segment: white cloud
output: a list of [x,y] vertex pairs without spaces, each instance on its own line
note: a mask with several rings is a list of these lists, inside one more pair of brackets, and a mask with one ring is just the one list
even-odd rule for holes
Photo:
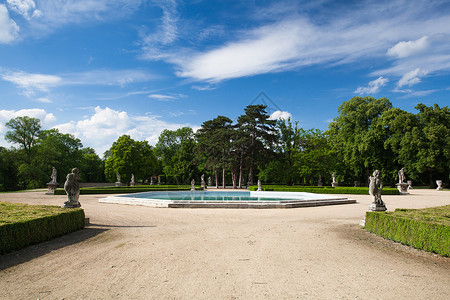
[[278,110],[276,111],[275,111],[271,114],[269,119],[272,120],[277,120],[281,119],[283,120],[287,120],[292,118],[292,114],[286,111],[282,111]]
[[54,86],[60,83],[62,79],[58,76],[42,74],[31,74],[23,72],[14,72],[12,73],[6,73],[0,76],[3,80],[12,82],[21,88],[25,90],[24,93],[29,96],[34,94],[36,90],[47,92],[49,91],[49,87]]
[[35,100],[42,103],[53,103],[53,101],[47,98],[42,97]]
[[178,99],[182,98],[186,98],[187,96],[183,94],[167,94],[169,95],[163,94],[152,94],[148,95],[149,98],[158,100],[159,101],[169,101]]
[[32,0],[7,0],[8,6],[14,11],[18,13],[24,17],[25,19],[29,20],[33,17],[38,17],[42,15],[41,11],[37,10],[35,2]]
[[124,134],[129,134],[134,140],[147,140],[150,144],[155,145],[160,134],[165,129],[174,130],[184,126],[191,126],[188,124],[179,124],[166,122],[159,117],[150,115],[138,116],[133,116],[124,111],[119,111],[108,108],[96,107],[93,115],[80,121],[75,121],[55,126],[62,132],[74,134],[78,138],[80,138],[84,146],[94,148],[100,156],[111,147],[112,143],[119,137]]
[[13,41],[17,38],[19,31],[19,26],[11,19],[10,19],[8,11],[5,5],[1,4],[0,5],[0,43],[9,43]]
[[107,85],[124,87],[124,86],[138,82],[145,82],[157,78],[157,76],[142,70],[124,69],[126,70],[94,70],[82,73],[70,73],[59,75],[55,75],[32,73],[27,73],[22,71],[18,72],[8,72],[0,73],[0,78],[13,83],[23,90],[23,94],[27,96],[32,96],[38,91],[45,92],[49,92],[50,88],[53,87],[65,85]]
[[420,76],[421,77],[422,77],[426,75],[426,72],[420,70],[420,68],[418,68],[405,74],[402,77],[398,82],[396,87],[411,86],[421,82]]
[[26,116],[40,119],[42,127],[45,128],[51,126],[56,120],[55,116],[51,113],[49,113],[42,109],[23,109],[18,111],[12,110],[0,110],[0,146],[8,147],[12,146],[4,140],[4,136],[9,129],[5,125],[8,121],[14,118],[21,116]]
[[387,50],[387,55],[399,58],[402,58],[421,53],[425,51],[429,46],[429,40],[427,36],[424,36],[414,41],[403,41],[398,43],[391,48]]
[[381,76],[375,80],[369,82],[367,87],[359,87],[353,92],[361,95],[364,94],[372,94],[377,93],[380,89],[380,87],[385,86],[385,84],[389,81],[388,79]]

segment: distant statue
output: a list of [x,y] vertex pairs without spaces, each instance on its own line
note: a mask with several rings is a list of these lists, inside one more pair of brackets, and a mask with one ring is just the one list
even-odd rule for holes
[[73,168],[71,173],[70,173],[66,176],[66,180],[64,185],[64,189],[67,195],[68,199],[65,203],[64,201],[64,205],[63,207],[71,208],[76,207],[80,207],[81,205],[79,201],[80,188],[78,183],[79,177],[78,175],[79,171],[77,168]]
[[191,191],[195,191],[195,179],[192,179],[191,182]]
[[262,187],[261,180],[258,179],[257,185],[258,187],[257,191],[262,191]]
[[210,175],[208,178],[208,185],[211,186],[212,184],[212,180]]
[[399,183],[405,183],[406,179],[405,173],[404,172],[404,168],[401,168],[398,173],[399,181]]
[[204,188],[206,184],[205,181],[205,176],[203,173],[201,176],[201,186]]
[[372,177],[371,175],[369,178],[369,193],[372,197],[373,201],[371,205],[369,206],[369,210],[374,211],[385,211],[386,209],[385,205],[381,198],[382,188],[383,190],[383,184],[380,178],[380,172],[379,170],[375,170]]
[[52,167],[52,173],[50,177],[51,177],[51,179],[50,183],[57,183],[57,171],[55,167]]
[[319,175],[318,184],[318,186],[323,186],[322,179],[321,175]]
[[338,186],[338,182],[336,180],[336,175],[334,171],[332,174],[332,187],[334,187]]
[[150,185],[154,185],[154,182],[153,175],[150,179]]
[[334,171],[332,174],[332,182],[336,182],[336,176]]
[[121,177],[119,172],[116,173],[117,182],[121,182]]
[[158,176],[158,185],[162,184],[161,183],[161,178],[162,177]]
[[436,180],[437,187],[436,190],[443,190],[442,183],[443,185],[443,181],[441,180]]
[[135,177],[133,172],[132,174],[130,184],[130,186],[135,186]]

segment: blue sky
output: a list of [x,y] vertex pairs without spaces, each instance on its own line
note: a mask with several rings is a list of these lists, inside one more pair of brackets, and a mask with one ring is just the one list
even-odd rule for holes
[[[0,0],[0,146],[12,146],[4,141],[5,123],[16,116],[25,115],[40,118],[44,129],[55,128],[80,138],[85,147],[93,147],[101,156],[121,134],[128,134],[137,140],[147,140],[153,145],[164,128],[173,130],[182,126],[197,128],[205,121],[222,114],[236,120],[248,104],[265,101],[274,117],[289,116],[305,128],[327,129],[329,122],[334,118],[341,103],[355,96],[388,97],[395,107],[414,112],[416,103],[450,105],[450,1],[328,1],[324,0],[310,1],[214,1],[62,0],[45,1],[33,0]],[[261,92],[271,99],[260,98],[255,100]]]

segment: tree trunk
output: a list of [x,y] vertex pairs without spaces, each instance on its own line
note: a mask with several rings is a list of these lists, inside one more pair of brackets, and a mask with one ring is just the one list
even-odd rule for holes
[[216,188],[219,188],[218,174],[218,170],[216,168],[215,171],[215,182]]
[[223,185],[222,183],[224,189],[226,188],[225,175],[225,171],[226,171],[224,167],[222,169],[222,181]]
[[236,183],[237,175],[235,171],[233,169],[232,174],[232,179],[233,185],[233,189],[236,189],[236,185],[238,185]]
[[248,186],[253,186],[253,165],[251,165],[249,171]]
[[239,172],[239,189],[243,188],[242,187],[242,181],[243,177],[242,179],[243,173],[243,164],[242,157],[240,161]]

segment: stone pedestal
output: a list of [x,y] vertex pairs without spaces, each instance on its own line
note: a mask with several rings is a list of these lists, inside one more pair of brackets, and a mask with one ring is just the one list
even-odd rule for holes
[[115,187],[121,187],[122,185],[122,183],[120,182],[115,182]]
[[410,190],[408,189],[413,189],[412,186],[412,180],[408,180],[407,182],[408,186],[407,189]]
[[47,182],[48,190],[45,194],[48,195],[54,195],[54,193],[58,186],[58,183],[49,182],[48,184]]
[[68,201],[64,202],[63,208],[76,208],[81,207],[81,205],[79,201],[77,201],[71,200],[73,201]]
[[332,182],[332,187],[337,187],[339,185],[338,182]]
[[370,211],[386,211],[387,209],[384,203],[381,204],[377,203],[371,203],[368,209]]
[[436,190],[443,190],[442,184],[442,180],[436,180],[437,188]]
[[409,194],[408,191],[408,184],[406,183],[398,183],[396,184],[398,191],[399,189],[400,194]]

